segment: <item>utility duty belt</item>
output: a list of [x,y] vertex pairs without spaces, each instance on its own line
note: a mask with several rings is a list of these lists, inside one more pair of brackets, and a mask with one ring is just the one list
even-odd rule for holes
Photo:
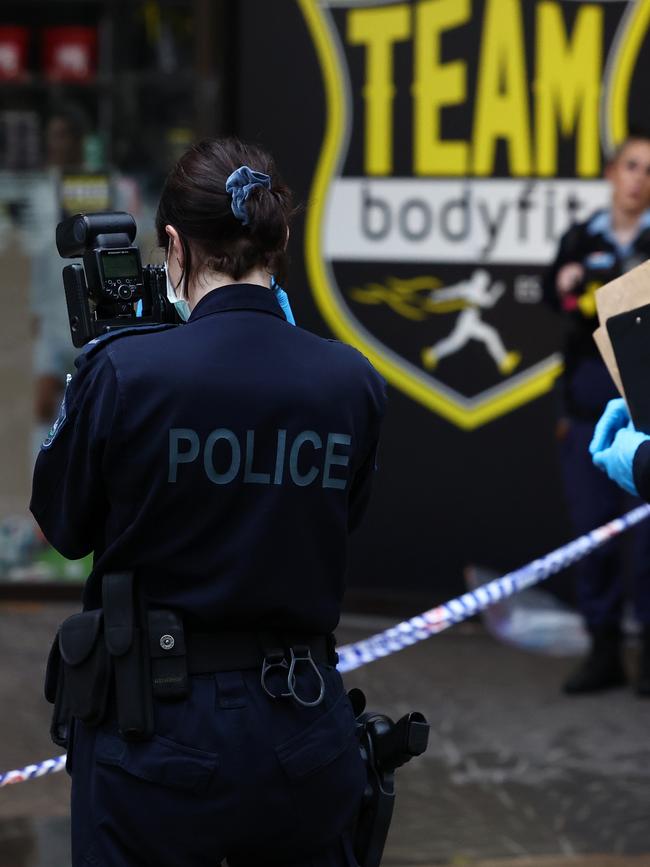
[[189,694],[189,675],[235,670],[259,669],[261,685],[271,699],[291,699],[304,706],[317,706],[323,699],[325,687],[317,665],[337,665],[333,635],[307,635],[290,632],[233,632],[215,633],[185,632],[182,619],[177,612],[167,609],[148,609],[135,591],[132,573],[115,573],[104,576],[102,584],[103,608],[72,615],[61,624],[49,654],[45,683],[45,696],[54,706],[50,734],[56,744],[67,748],[70,722],[73,717],[90,726],[97,726],[105,719],[113,697],[119,732],[127,740],[146,740],[153,735],[153,700],[180,701]]

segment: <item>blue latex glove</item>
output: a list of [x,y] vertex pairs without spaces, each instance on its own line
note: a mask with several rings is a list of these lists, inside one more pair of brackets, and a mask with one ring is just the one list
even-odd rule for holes
[[275,277],[271,277],[271,289],[274,293],[276,300],[282,308],[286,320],[292,325],[296,324],[289,301],[287,293],[282,289],[276,281]]
[[650,439],[647,435],[635,430],[631,421],[628,426],[619,429],[610,445],[600,450],[593,452],[593,463],[607,474],[609,478],[629,493],[638,496],[638,492],[635,485],[633,475],[633,463],[636,452],[640,445]]
[[630,415],[625,400],[618,398],[609,401],[604,412],[596,426],[594,432],[589,448],[592,457],[598,452],[609,447],[612,443],[617,432],[622,428],[627,427],[630,421]]

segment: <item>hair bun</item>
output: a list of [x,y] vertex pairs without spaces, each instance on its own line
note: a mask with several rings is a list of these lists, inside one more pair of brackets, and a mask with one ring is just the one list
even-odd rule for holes
[[165,225],[172,225],[180,235],[186,266],[185,283],[204,268],[224,274],[238,280],[258,268],[277,276],[281,283],[285,278],[288,222],[292,212],[292,194],[277,175],[272,158],[261,148],[232,139],[206,139],[197,143],[183,155],[168,176],[160,201],[156,218],[156,226],[159,244],[166,248],[167,240]]

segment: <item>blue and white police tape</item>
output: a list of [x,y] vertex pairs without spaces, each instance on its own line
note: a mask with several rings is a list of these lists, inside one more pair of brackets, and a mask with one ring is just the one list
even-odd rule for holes
[[[456,624],[518,592],[536,584],[583,558],[612,538],[650,516],[650,505],[643,505],[516,570],[373,636],[338,648],[339,660],[338,668],[343,674],[375,660],[389,655],[430,637]],[[0,774],[0,787],[36,778],[63,770],[66,756],[62,755],[34,765]]]
[[343,673],[351,671],[368,663],[394,653],[447,629],[498,602],[542,581],[588,555],[610,539],[650,516],[650,505],[642,505],[620,517],[588,533],[536,560],[518,569],[447,602],[366,639],[337,648],[339,656],[338,670]]
[[2,787],[22,782],[58,772],[64,769],[66,761],[66,754],[54,758],[46,760],[37,764],[29,765],[19,770],[12,770],[0,775],[0,787]]

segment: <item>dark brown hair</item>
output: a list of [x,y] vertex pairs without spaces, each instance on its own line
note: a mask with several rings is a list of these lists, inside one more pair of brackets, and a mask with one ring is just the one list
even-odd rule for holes
[[610,165],[616,162],[630,143],[638,141],[644,141],[650,144],[650,132],[647,128],[640,126],[630,125],[628,133],[625,137],[613,150],[609,155],[606,162]]
[[[183,294],[187,295],[189,279],[204,266],[238,280],[254,268],[262,268],[275,275],[279,284],[285,280],[287,264],[286,244],[288,224],[292,211],[291,192],[278,176],[272,158],[260,147],[243,143],[235,139],[205,139],[192,146],[179,160],[168,176],[162,192],[156,216],[156,231],[159,245],[167,250],[169,241],[164,227],[169,224],[178,231],[184,252]],[[272,177],[270,190],[258,185],[251,190],[245,204],[248,220],[246,227],[232,212],[230,195],[225,188],[228,176],[243,165]],[[192,250],[199,260],[193,261]]]

